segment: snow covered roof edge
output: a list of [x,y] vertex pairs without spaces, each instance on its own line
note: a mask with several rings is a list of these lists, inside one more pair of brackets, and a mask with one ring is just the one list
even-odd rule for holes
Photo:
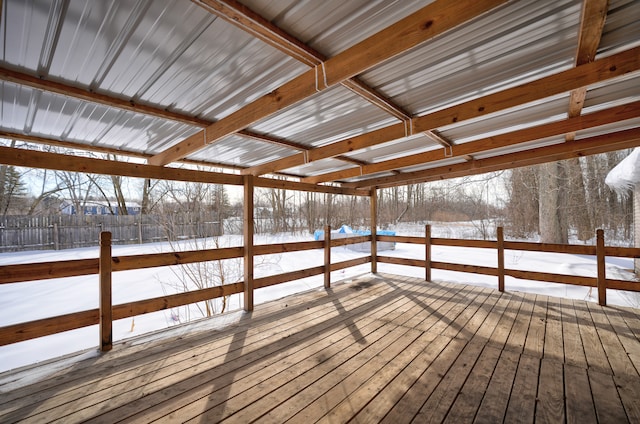
[[635,148],[631,154],[624,159],[610,171],[605,179],[605,183],[615,191],[626,194],[628,191],[632,190],[635,185],[640,183],[640,148]]

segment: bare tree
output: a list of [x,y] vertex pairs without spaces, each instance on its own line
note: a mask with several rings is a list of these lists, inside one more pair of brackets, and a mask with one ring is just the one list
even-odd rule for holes
[[42,202],[46,199],[55,194],[64,190],[64,188],[59,185],[56,185],[50,188],[49,187],[49,177],[50,173],[45,169],[40,171],[39,170],[40,181],[38,194],[33,197],[27,215],[34,215],[39,208]]
[[517,168],[511,171],[505,184],[505,188],[507,193],[507,206],[506,210],[509,227],[509,231],[514,237],[526,238],[538,233],[538,227],[539,203],[538,199],[539,193],[537,174],[535,167],[525,167],[523,168]]
[[584,181],[584,174],[580,158],[576,158],[565,161],[565,164],[568,176],[567,192],[565,209],[570,223],[576,230],[578,239],[584,241],[593,237],[594,228],[588,208],[586,187]]
[[[175,292],[186,292],[231,284],[242,281],[243,273],[242,260],[238,258],[233,259],[191,263],[170,268],[174,277],[173,279],[160,280],[164,291],[168,288]],[[175,321],[190,321],[195,318],[208,317],[225,312],[229,306],[230,295],[219,298],[206,300],[195,304],[195,310],[188,306],[173,309],[172,313]],[[218,237],[209,238],[192,239],[179,245],[175,242],[171,242],[172,251],[178,251],[185,247],[192,250],[218,249],[224,247],[222,240]]]

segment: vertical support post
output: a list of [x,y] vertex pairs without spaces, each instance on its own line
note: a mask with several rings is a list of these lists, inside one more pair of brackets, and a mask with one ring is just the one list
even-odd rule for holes
[[500,292],[504,292],[505,288],[505,275],[504,268],[505,270],[504,253],[504,236],[503,227],[497,227],[497,238],[498,272],[498,288]]
[[99,269],[100,291],[100,327],[101,351],[105,352],[112,349],[112,280],[112,257],[111,236],[111,232],[100,232],[100,239]]
[[375,187],[371,189],[370,202],[371,228],[371,271],[373,274],[377,273],[377,188]]
[[431,226],[426,224],[425,229],[425,281],[431,281]]
[[142,216],[141,215],[138,221],[138,238],[139,244],[142,244],[143,242],[142,220]]
[[254,177],[251,175],[244,175],[244,199],[243,222],[244,246],[244,311],[253,311],[254,305],[253,287],[254,283]]
[[596,248],[597,270],[597,278],[598,300],[599,305],[606,306],[607,301],[606,296],[606,278],[605,257],[605,253],[604,232],[601,228],[596,231]]
[[326,225],[324,229],[324,264],[325,268],[324,275],[324,286],[326,289],[330,288],[331,272],[331,225]]

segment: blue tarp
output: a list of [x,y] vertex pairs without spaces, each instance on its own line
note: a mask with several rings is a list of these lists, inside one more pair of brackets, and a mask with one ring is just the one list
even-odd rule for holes
[[[371,234],[371,230],[354,230],[350,227],[346,225],[342,225],[338,231],[333,231],[331,232],[353,234],[359,236],[365,236]],[[320,240],[324,238],[324,230],[316,230],[314,233],[314,238],[316,241]],[[394,236],[396,235],[395,231],[383,230],[377,230],[377,235],[383,235]]]

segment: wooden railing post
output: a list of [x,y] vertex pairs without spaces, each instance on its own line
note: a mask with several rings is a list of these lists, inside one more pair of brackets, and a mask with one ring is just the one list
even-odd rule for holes
[[253,293],[254,287],[254,181],[252,175],[244,175],[244,200],[243,223],[244,245],[244,311],[253,311],[254,305],[254,298]]
[[503,227],[497,227],[497,237],[498,273],[498,288],[500,292],[504,292],[505,288],[505,279],[504,245],[504,236]]
[[330,288],[331,272],[331,226],[326,224],[324,231],[324,264],[325,268],[324,273],[324,288]]
[[596,248],[597,270],[597,279],[598,297],[598,301],[599,305],[605,306],[607,302],[606,295],[606,276],[605,257],[605,253],[604,232],[601,228],[596,231]]
[[371,271],[373,274],[377,273],[377,188],[373,187],[371,191],[370,200],[371,229]]
[[425,281],[431,281],[431,226],[426,224],[425,229]]
[[100,239],[99,270],[100,292],[100,329],[101,351],[108,351],[112,349],[113,338],[112,325],[112,257],[111,236],[111,232],[100,232]]

